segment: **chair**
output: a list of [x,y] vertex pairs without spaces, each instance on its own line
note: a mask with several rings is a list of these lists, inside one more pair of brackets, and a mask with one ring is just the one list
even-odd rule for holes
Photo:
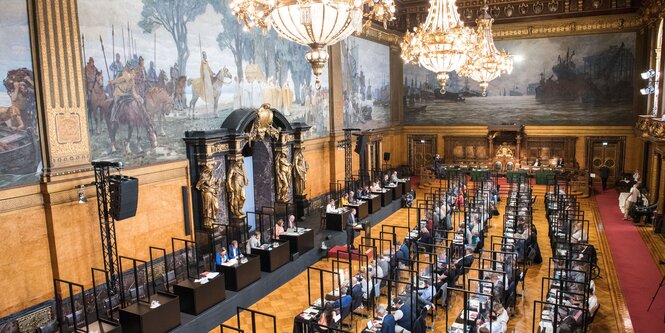
[[[69,328],[76,328],[79,324],[83,323],[85,319],[84,315],[83,310],[76,310],[74,314],[69,313],[71,314],[66,315],[66,322]],[[75,313],[76,319],[76,324],[74,321],[74,315]]]
[[166,285],[167,282],[169,286],[169,288],[172,288],[172,285],[176,282],[176,278],[175,271],[173,270],[171,270],[166,273],[167,274],[162,274],[162,279]]
[[320,230],[322,230],[326,229],[327,218],[326,217],[326,212],[325,207],[321,207],[323,208],[320,208]]
[[57,321],[53,320],[51,320],[37,329],[37,333],[55,333],[59,330],[58,329]]
[[[136,295],[136,288],[133,287],[129,289],[130,293],[130,297],[131,301],[133,301],[137,298]],[[138,297],[141,298],[145,297],[145,293],[144,286],[142,285],[138,287]]]

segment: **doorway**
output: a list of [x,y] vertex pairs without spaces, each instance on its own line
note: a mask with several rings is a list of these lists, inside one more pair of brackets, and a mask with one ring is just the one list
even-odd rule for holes
[[[622,175],[624,171],[624,157],[625,137],[589,137],[587,140],[587,169],[592,173],[599,175],[599,170],[602,166],[606,166],[610,171],[608,182],[610,184],[614,184]],[[593,182],[600,182],[601,180],[599,176],[593,178]]]
[[436,135],[408,135],[408,149],[409,163],[411,166],[413,174],[420,175],[426,170],[432,168],[433,164],[433,159],[437,152]]

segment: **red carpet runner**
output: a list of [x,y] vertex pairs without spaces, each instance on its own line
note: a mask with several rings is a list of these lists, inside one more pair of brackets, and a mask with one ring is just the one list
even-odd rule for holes
[[650,254],[639,233],[631,221],[623,221],[623,216],[618,206],[618,197],[616,191],[610,189],[604,192],[596,187],[596,197],[602,221],[614,261],[622,292],[629,311],[633,326],[636,333],[649,332],[665,332],[665,325],[663,321],[665,314],[665,286],[661,289],[650,311],[647,313],[647,308],[662,278],[661,274]]

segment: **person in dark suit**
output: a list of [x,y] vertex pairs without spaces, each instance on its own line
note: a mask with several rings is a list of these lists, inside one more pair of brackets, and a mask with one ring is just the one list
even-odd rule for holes
[[609,177],[610,171],[610,169],[605,165],[604,165],[599,168],[599,173],[601,178],[602,186],[602,190],[605,191],[607,187],[607,181]]
[[395,329],[396,323],[394,315],[387,313],[383,305],[378,306],[376,314],[377,318],[381,318],[381,322],[374,321],[374,325],[381,328],[376,332],[383,333],[395,333]]
[[391,184],[390,182],[389,175],[387,174],[385,174],[382,181],[381,186],[381,187],[385,188],[389,186]]
[[362,304],[363,295],[362,286],[358,279],[358,277],[354,276],[351,280],[352,285],[351,290],[352,305],[352,309],[350,310],[354,311],[357,308]]
[[354,228],[356,224],[356,217],[355,219],[356,210],[352,208],[351,212],[348,217],[346,227],[346,231],[347,241],[346,239],[347,248],[350,250],[355,248],[353,244],[355,236],[355,232]]
[[241,254],[240,249],[239,249],[237,240],[232,240],[231,245],[230,244],[228,254],[229,252],[229,259],[232,259],[239,258]]

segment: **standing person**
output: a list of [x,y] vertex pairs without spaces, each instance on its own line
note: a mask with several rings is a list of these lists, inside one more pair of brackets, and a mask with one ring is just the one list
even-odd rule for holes
[[607,187],[607,181],[609,177],[610,171],[610,170],[606,165],[602,165],[599,169],[599,173],[601,178],[602,186],[602,190],[605,191]]
[[121,75],[124,68],[124,67],[120,59],[121,59],[119,53],[115,53],[115,59],[110,66],[110,70],[113,74],[113,80]]
[[356,224],[356,217],[355,219],[356,210],[352,209],[347,219],[346,232],[347,239],[346,240],[347,248],[350,250],[355,248],[353,244],[355,235],[355,231],[354,228]]
[[625,201],[624,206],[624,220],[628,220],[628,215],[630,211],[637,202],[641,197],[641,194],[639,188],[640,187],[639,183],[635,183],[637,184],[634,184],[630,191],[628,196]]

